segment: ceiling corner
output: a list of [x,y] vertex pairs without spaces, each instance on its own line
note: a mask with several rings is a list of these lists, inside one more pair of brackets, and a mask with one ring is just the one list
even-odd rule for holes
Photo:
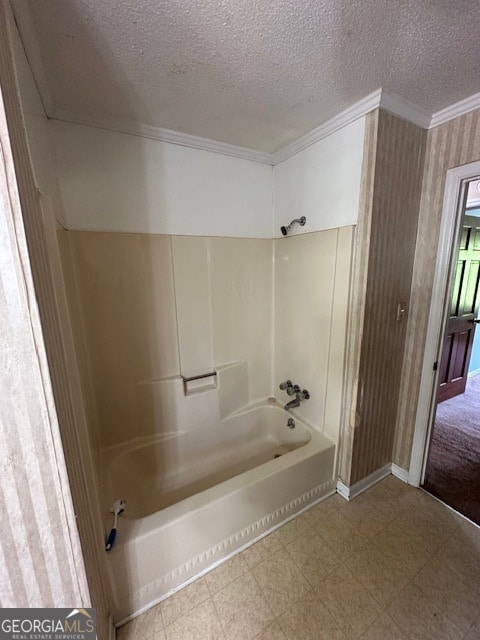
[[432,116],[428,112],[414,104],[382,88],[381,92],[380,107],[388,111],[401,118],[405,119],[423,129],[428,129],[430,126]]
[[314,129],[281,149],[273,155],[273,165],[278,164],[310,146],[316,142],[339,130],[361,117],[372,111],[380,106],[383,90],[379,88],[352,105],[348,108]]
[[7,0],[10,7],[28,63],[30,67],[47,116],[51,118],[55,116],[55,111],[52,98],[48,84],[47,77],[31,13],[29,6],[28,0]]

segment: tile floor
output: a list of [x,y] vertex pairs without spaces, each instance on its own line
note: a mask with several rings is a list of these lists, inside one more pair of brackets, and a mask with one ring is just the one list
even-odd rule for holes
[[332,496],[118,630],[117,640],[354,640],[480,640],[480,529],[467,522],[424,493],[390,476],[353,501],[347,502],[337,495]]

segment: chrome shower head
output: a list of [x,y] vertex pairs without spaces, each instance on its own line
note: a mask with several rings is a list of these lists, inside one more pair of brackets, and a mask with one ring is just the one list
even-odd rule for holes
[[304,226],[306,222],[306,218],[307,217],[303,216],[299,218],[292,220],[292,221],[287,227],[283,226],[281,228],[281,232],[285,237],[293,227],[295,224],[299,224],[300,226]]

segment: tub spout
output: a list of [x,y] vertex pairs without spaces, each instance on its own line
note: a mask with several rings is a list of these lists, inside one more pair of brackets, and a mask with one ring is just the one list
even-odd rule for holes
[[294,408],[299,407],[302,400],[309,399],[310,395],[308,391],[306,390],[302,390],[304,391],[299,391],[295,393],[295,398],[284,405],[284,409],[287,411]]
[[289,411],[289,410],[300,406],[300,400],[297,396],[296,398],[288,402],[284,405],[284,409],[287,411]]

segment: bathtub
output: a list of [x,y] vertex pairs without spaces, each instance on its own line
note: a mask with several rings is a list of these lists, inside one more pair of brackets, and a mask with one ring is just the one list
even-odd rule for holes
[[[287,412],[277,403],[262,401],[230,415],[205,429],[166,432],[160,436],[139,438],[102,452],[103,490],[105,514],[115,498],[127,499],[127,509],[120,519],[115,547],[107,556],[114,602],[112,615],[118,625],[161,600],[182,585],[260,537],[306,507],[333,492],[335,445],[318,431],[304,423],[295,412]],[[292,430],[286,425],[289,417],[294,417],[295,426]]]

